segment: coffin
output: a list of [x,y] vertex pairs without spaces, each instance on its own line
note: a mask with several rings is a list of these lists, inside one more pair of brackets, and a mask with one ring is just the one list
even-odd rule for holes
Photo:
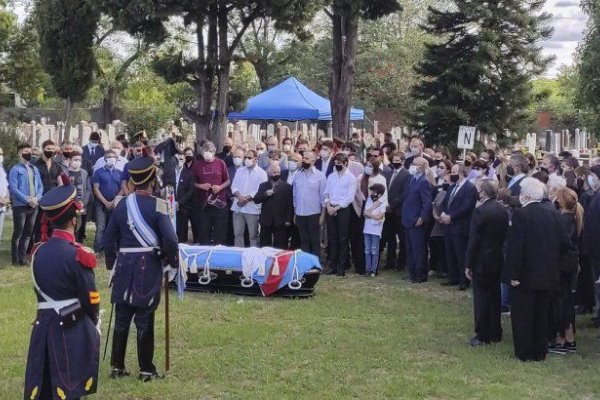
[[319,259],[314,255],[297,250],[293,251],[275,249],[270,247],[256,248],[240,248],[220,246],[200,246],[180,244],[179,248],[180,274],[183,270],[187,276],[185,290],[192,291],[215,292],[224,292],[242,295],[265,296],[302,297],[310,297],[314,295],[314,288],[320,276],[321,266]]

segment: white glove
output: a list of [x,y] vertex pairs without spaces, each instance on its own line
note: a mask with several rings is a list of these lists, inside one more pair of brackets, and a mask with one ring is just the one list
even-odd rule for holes
[[174,280],[177,273],[177,269],[169,265],[168,265],[164,267],[163,268],[163,276],[166,272],[168,275],[168,281],[170,282]]

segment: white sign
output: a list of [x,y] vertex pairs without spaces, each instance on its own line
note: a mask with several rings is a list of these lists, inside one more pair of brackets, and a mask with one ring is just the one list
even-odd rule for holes
[[526,141],[528,149],[528,152],[533,155],[535,155],[536,148],[537,144],[537,134],[535,133],[528,133],[527,136]]
[[457,148],[464,149],[473,149],[475,141],[476,127],[468,126],[460,126],[459,131],[457,144]]

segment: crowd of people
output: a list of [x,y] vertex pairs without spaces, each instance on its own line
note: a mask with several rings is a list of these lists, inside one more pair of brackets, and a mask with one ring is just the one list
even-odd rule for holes
[[342,277],[351,272],[373,279],[384,269],[407,272],[404,279],[418,286],[435,276],[444,279],[442,284],[463,291],[472,286],[474,299],[475,335],[469,342],[473,347],[502,340],[501,313],[511,313],[515,355],[522,360],[543,360],[547,353],[564,354],[576,352],[575,313],[592,312],[596,304],[594,285],[600,273],[600,247],[592,245],[600,236],[600,224],[593,222],[600,217],[600,158],[593,158],[584,167],[571,153],[545,154],[541,160],[520,150],[507,154],[497,148],[487,148],[478,155],[469,151],[461,160],[454,159],[444,147],[426,148],[420,137],[412,137],[405,149],[399,149],[389,133],[380,145],[366,147],[357,135],[347,142],[322,139],[316,143],[272,136],[253,146],[226,138],[220,153],[212,142],[202,142],[196,150],[184,147],[179,137],[149,141],[143,132],[134,137],[131,147],[121,139],[104,150],[95,131],[83,148],[65,140],[58,148],[51,140],[43,143],[39,156],[34,161],[30,144],[18,145],[19,162],[6,173],[0,172],[0,229],[6,205],[11,204],[14,224],[11,251],[13,265],[24,265],[29,245],[48,233],[38,210],[41,196],[60,183],[59,175],[67,175],[77,190],[77,199],[84,204],[76,240],[84,241],[86,218],[95,222],[94,252],[102,253],[106,227],[118,201],[132,191],[128,163],[150,153],[159,165],[162,185],[171,185],[175,191],[177,235],[180,243],[297,249],[320,256],[326,274]]

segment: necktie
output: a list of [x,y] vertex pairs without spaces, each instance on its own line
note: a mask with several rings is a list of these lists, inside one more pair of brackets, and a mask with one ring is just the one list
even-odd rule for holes
[[452,202],[455,196],[458,189],[458,185],[456,185],[452,191],[450,195],[449,202],[450,203]]
[[95,148],[92,147],[90,150],[91,150],[91,158],[93,158],[95,154]]
[[394,181],[397,176],[399,170],[396,169],[393,174],[390,180],[390,187],[391,185]]

